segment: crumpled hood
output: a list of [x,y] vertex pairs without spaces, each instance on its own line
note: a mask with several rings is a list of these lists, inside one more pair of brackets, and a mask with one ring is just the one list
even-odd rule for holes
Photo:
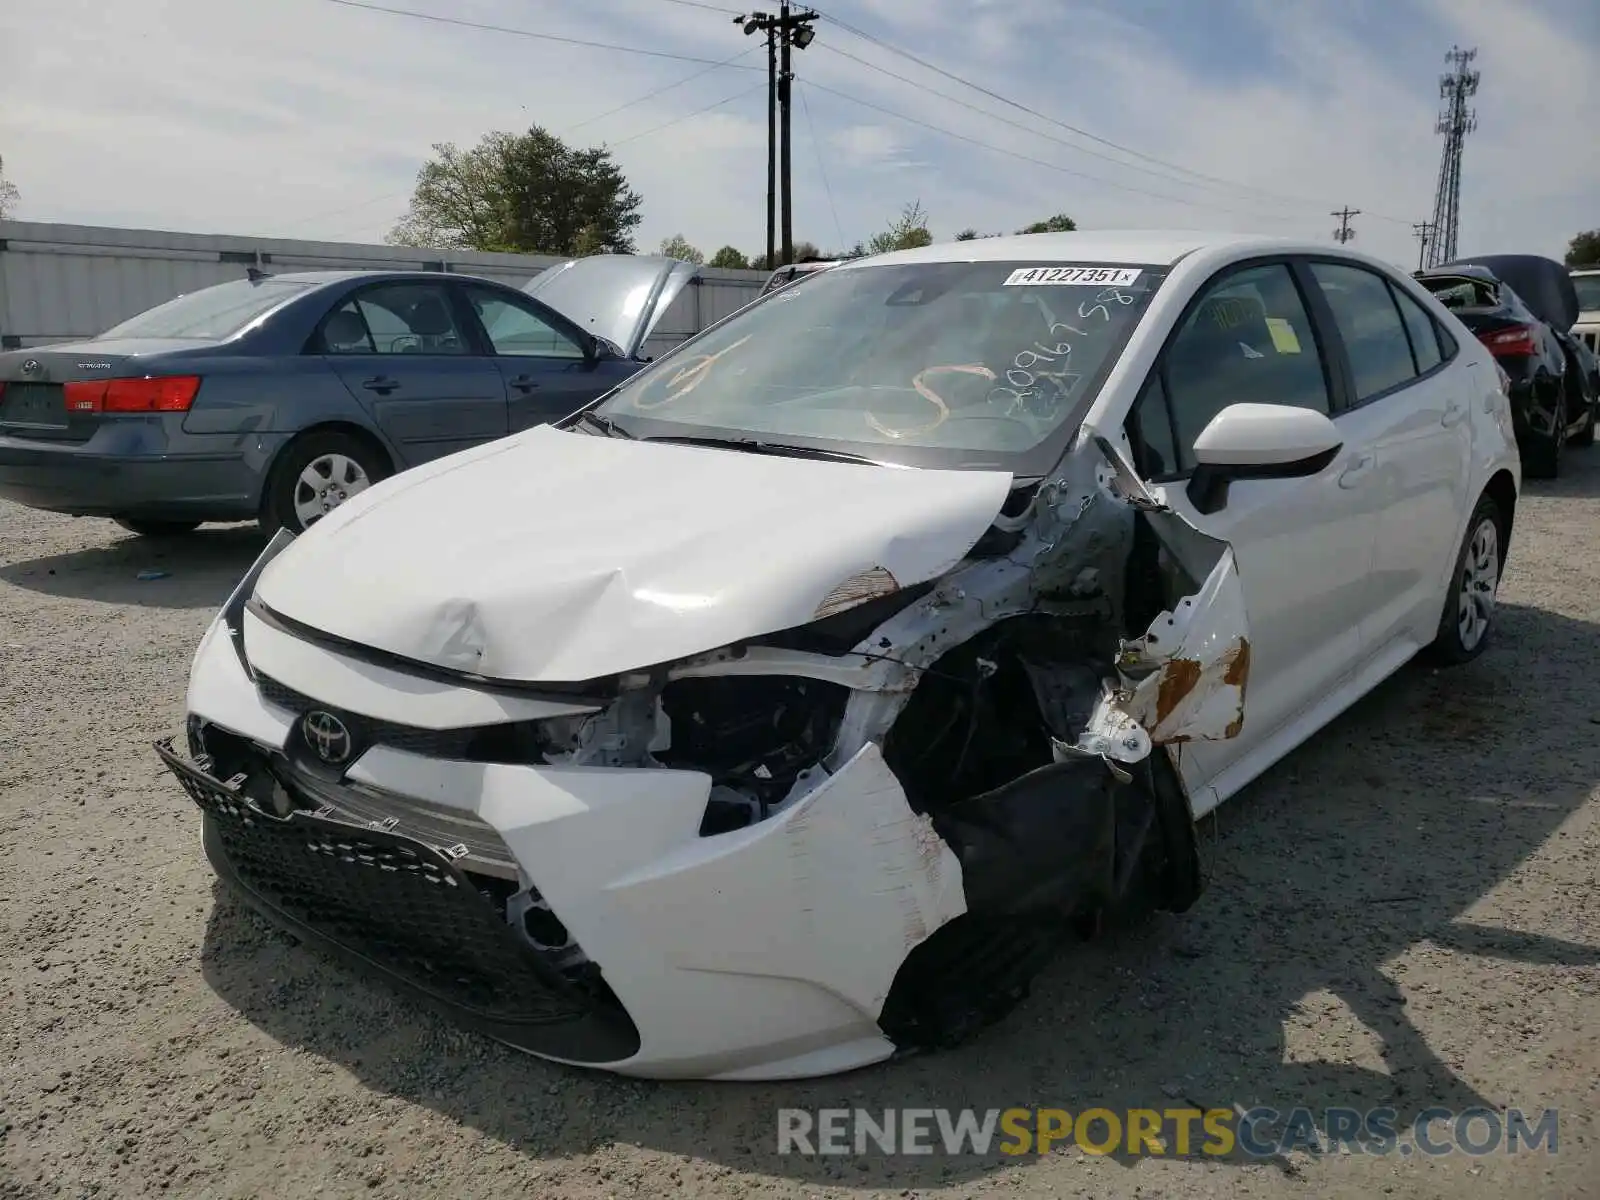
[[1011,486],[1010,473],[899,469],[602,437],[541,426],[392,477],[356,497],[308,530],[266,567],[255,594],[269,609],[317,630],[421,662],[499,679],[532,682],[579,682],[673,660],[811,621],[828,593],[851,577],[881,567],[903,587],[937,577],[959,562],[995,518]]

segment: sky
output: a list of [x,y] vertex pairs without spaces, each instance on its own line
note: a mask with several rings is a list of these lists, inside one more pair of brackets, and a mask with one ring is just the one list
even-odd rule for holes
[[[1406,267],[1417,265],[1413,223],[1430,220],[1443,140],[1434,131],[1447,50],[1475,46],[1482,78],[1464,157],[1459,251],[1561,254],[1574,232],[1600,227],[1600,5],[1593,0],[825,0],[814,43],[796,54],[792,143],[795,237],[839,249],[884,229],[909,202],[920,202],[939,241],[966,227],[1002,233],[1062,211],[1084,228],[1229,229],[1331,241],[1336,209],[1356,208],[1354,246]],[[576,145],[607,145],[643,201],[640,252],[679,232],[709,255],[726,243],[753,254],[765,249],[765,60],[759,37],[741,33],[737,0],[373,0],[385,7],[502,27],[487,31],[322,0],[6,0],[0,7],[0,153],[23,220],[377,243],[403,212],[417,172],[436,142],[470,146],[487,132],[541,125]],[[523,35],[528,33],[649,50],[655,57]]]

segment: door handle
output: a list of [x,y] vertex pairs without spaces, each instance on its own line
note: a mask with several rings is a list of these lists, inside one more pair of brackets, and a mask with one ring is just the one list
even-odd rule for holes
[[1441,418],[1441,425],[1448,428],[1460,423],[1468,414],[1468,406],[1463,403],[1452,401],[1447,405]]
[[1347,489],[1355,487],[1365,476],[1369,474],[1375,465],[1375,456],[1369,453],[1360,455],[1350,460],[1345,469],[1338,478],[1339,487]]
[[528,392],[538,389],[540,385],[537,379],[527,374],[523,374],[510,380],[510,386],[522,392]]
[[389,377],[380,375],[363,382],[362,386],[369,390],[385,395],[399,388],[400,384]]

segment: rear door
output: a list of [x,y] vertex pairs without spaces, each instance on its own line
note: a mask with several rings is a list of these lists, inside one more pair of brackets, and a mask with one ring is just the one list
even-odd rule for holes
[[1464,493],[1471,474],[1470,408],[1483,392],[1454,351],[1446,360],[1434,320],[1397,284],[1376,271],[1347,261],[1313,260],[1306,269],[1338,335],[1351,387],[1335,422],[1351,444],[1362,444],[1371,456],[1368,496],[1374,511],[1375,538],[1372,567],[1362,599],[1365,658],[1380,658],[1403,646],[1411,651],[1432,638],[1440,616],[1441,580],[1456,554],[1468,499]]
[[462,297],[506,390],[509,429],[514,432],[560,419],[578,409],[613,384],[613,376],[596,370],[597,362],[585,351],[583,335],[569,322],[545,306],[514,291],[463,280],[453,285]]
[[312,343],[410,467],[503,436],[508,432],[506,392],[499,372],[491,362],[472,352],[472,342],[456,316],[445,282],[404,281],[369,284],[349,293],[322,319]]

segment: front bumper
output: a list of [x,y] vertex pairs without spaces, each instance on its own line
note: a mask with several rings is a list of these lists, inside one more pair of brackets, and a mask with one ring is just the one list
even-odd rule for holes
[[[730,832],[701,836],[712,780],[696,771],[556,767],[453,761],[375,744],[347,770],[347,785],[392,799],[397,818],[372,828],[308,810],[282,820],[245,801],[237,781],[218,779],[164,747],[161,756],[204,812],[206,849],[218,873],[271,919],[513,1046],[556,1060],[655,1078],[772,1079],[826,1074],[881,1061],[896,1050],[876,1021],[909,951],[965,911],[960,862],[924,819],[917,817],[873,744],[770,821]],[[192,672],[188,708],[194,717],[272,756],[295,737],[295,713],[271,702],[249,676],[220,622],[204,638]],[[530,947],[499,905],[495,888],[533,888],[582,953],[589,976],[574,978]],[[449,813],[503,853],[517,879],[500,884],[414,813]]]

